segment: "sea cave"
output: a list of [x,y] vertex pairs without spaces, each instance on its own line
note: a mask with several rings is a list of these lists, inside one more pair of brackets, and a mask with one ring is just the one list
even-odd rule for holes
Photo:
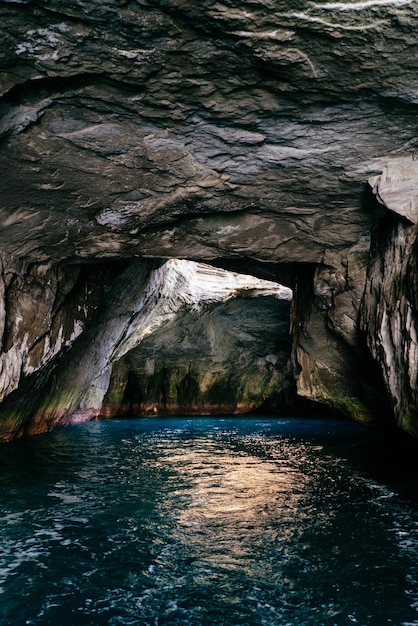
[[[332,2],[269,0],[0,0],[0,457],[4,458],[3,547],[7,555],[0,584],[0,615],[5,625],[174,624],[370,626],[418,624],[415,527],[418,519],[415,464],[418,429],[418,267],[417,0],[379,0]],[[111,582],[103,606],[98,591],[104,584],[92,554],[110,555],[108,576],[116,553],[89,545],[98,534],[83,535],[92,558],[77,554],[67,577],[57,571],[67,557],[42,544],[43,533],[62,547],[78,545],[74,527],[89,529],[92,518],[95,529],[115,538],[118,558],[129,561],[128,543],[144,542],[140,572],[128,563],[122,582]],[[45,568],[48,554],[54,554],[59,590],[42,593],[32,569],[26,576],[33,595],[43,599],[31,613],[8,584],[23,567]],[[364,543],[358,515],[370,515],[365,526],[371,537],[382,520],[371,494],[378,492],[382,515],[396,523],[396,510],[385,503],[402,497],[414,511],[402,509],[396,542],[384,534]],[[154,522],[166,505],[164,484],[175,493],[190,484],[190,500],[181,494],[158,534]],[[355,567],[378,569],[384,591],[370,578],[377,603],[372,606],[364,591],[368,582],[353,575]],[[372,550],[369,564],[351,562],[341,537],[350,532],[351,519],[357,552]],[[34,499],[57,504],[51,530],[24,495],[29,487]],[[241,566],[247,572],[219,594],[220,613],[208,604],[216,585]],[[348,568],[341,584],[350,607],[339,601],[327,567]],[[81,474],[98,487],[98,518],[86,492],[75,490]],[[126,497],[103,488],[114,480],[107,469],[98,479],[98,467],[116,467]],[[95,582],[86,596],[76,572],[79,561]],[[220,552],[204,552],[198,532],[221,541]],[[318,493],[328,481],[337,487],[335,509]],[[194,578],[181,602],[172,590],[193,571]],[[278,519],[285,538],[300,536],[293,549],[279,542]],[[303,555],[321,534],[321,557]],[[316,596],[309,580],[316,571],[325,586]],[[237,537],[253,560],[242,566]],[[239,585],[246,587],[245,610],[238,608]],[[265,551],[278,549],[276,561],[263,560]],[[152,507],[156,516],[135,535]],[[116,529],[120,521],[128,529],[122,540]],[[141,507],[134,508],[135,493],[141,493]],[[138,479],[134,492],[126,474]],[[105,508],[115,524],[104,524]],[[180,539],[172,529],[176,525],[186,534]],[[338,448],[341,428],[347,444]],[[142,457],[145,483],[139,487]],[[14,520],[23,520],[14,538]],[[74,607],[65,603],[74,592]],[[102,456],[108,440],[110,457]]]

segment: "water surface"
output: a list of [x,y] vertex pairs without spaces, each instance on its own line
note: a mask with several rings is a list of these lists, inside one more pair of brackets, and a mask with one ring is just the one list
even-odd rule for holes
[[219,418],[152,418],[93,422],[3,446],[0,451],[0,623],[4,626],[164,625],[287,626],[321,625],[402,626],[418,625],[418,495],[415,463],[406,461],[414,451],[395,448],[384,436],[344,421],[315,419]]

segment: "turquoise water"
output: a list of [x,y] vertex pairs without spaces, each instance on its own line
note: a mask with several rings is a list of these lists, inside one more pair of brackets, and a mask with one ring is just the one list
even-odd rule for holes
[[0,447],[0,622],[2,626],[203,625],[293,626],[316,625],[407,626],[418,625],[418,486],[414,449],[405,448],[376,433],[344,421],[315,419],[219,418],[154,418],[92,422]]

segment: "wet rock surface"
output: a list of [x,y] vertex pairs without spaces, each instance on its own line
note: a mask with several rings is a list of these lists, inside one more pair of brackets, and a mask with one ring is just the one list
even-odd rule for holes
[[362,310],[361,325],[366,335],[367,341],[374,359],[379,364],[391,398],[396,421],[406,431],[418,437],[418,406],[417,402],[418,374],[418,326],[417,322],[418,300],[418,278],[417,274],[418,260],[417,228],[406,220],[400,221],[392,216],[385,216],[384,222],[375,234],[372,251],[372,258],[369,270]]
[[[384,403],[398,423],[412,432],[416,413],[415,332],[416,314],[413,225],[405,226],[403,219],[416,222],[416,126],[418,45],[416,39],[418,19],[414,0],[378,0],[334,2],[204,0],[196,4],[177,0],[20,0],[0,1],[0,250],[5,268],[9,262],[19,267],[11,288],[5,271],[0,295],[5,339],[0,356],[0,396],[25,394],[20,382],[36,375],[47,381],[48,364],[63,359],[55,386],[88,388],[78,366],[78,342],[88,355],[93,336],[84,331],[111,313],[102,297],[120,278],[119,301],[123,302],[123,284],[128,291],[125,315],[142,299],[141,280],[134,288],[125,286],[121,264],[131,265],[135,259],[190,259],[234,266],[264,278],[289,277],[296,294],[292,315],[293,343],[292,374],[300,396],[323,401],[364,422],[374,421]],[[38,419],[34,432],[63,422],[83,405],[79,419],[97,414],[99,402],[72,395],[67,408]],[[110,371],[102,378],[102,363],[106,362],[119,339],[103,334],[85,371],[95,371],[102,398],[110,383]],[[376,222],[376,199],[396,217]],[[58,313],[53,303],[68,291],[74,300]],[[84,296],[73,287],[81,273],[85,278]],[[107,280],[98,275],[98,262],[107,263]],[[129,373],[132,364],[122,361],[119,367]],[[138,367],[143,367],[147,357],[138,355]],[[395,325],[389,344],[387,327]],[[186,360],[179,373],[188,374]],[[266,299],[266,318],[272,314]],[[384,300],[387,319],[381,318]],[[21,425],[8,430],[19,434]]]
[[208,259],[226,254],[262,260],[320,262],[325,248],[341,249],[354,243],[370,217],[361,197],[368,177],[382,171],[389,153],[413,154],[416,139],[413,59],[416,55],[415,29],[417,19],[410,2],[332,3],[227,3],[203,2],[194,7],[178,1],[130,2],[1,2],[2,42],[2,169],[1,246],[35,260],[144,255],[156,255]]
[[33,372],[23,372],[20,386],[7,397],[0,408],[0,438],[7,440],[18,434],[34,434],[63,425],[128,412],[133,413],[210,414],[215,412],[240,413],[255,409],[270,399],[276,404],[279,395],[288,393],[290,351],[289,321],[291,290],[275,283],[188,261],[171,260],[165,263],[139,260],[131,263],[115,277],[95,311],[88,317],[79,333],[73,333],[59,354],[48,354]]
[[143,415],[156,414],[190,415],[233,414],[248,413],[260,408],[277,410],[277,405],[293,390],[290,383],[289,366],[291,347],[289,331],[289,314],[290,302],[270,296],[258,296],[247,298],[239,297],[222,304],[207,306],[200,311],[186,310],[171,323],[165,325],[117,362],[114,368],[102,411],[105,416],[117,414]]

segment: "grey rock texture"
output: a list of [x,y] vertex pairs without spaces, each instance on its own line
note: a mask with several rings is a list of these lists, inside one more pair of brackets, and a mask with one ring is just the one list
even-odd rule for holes
[[416,18],[411,2],[337,3],[201,2],[194,6],[178,1],[115,2],[117,1],[1,2],[2,46],[2,160],[1,248],[33,260],[152,255],[208,259],[228,255],[272,261],[321,262],[325,248],[342,249],[354,243],[370,217],[361,198],[368,177],[381,172],[389,154],[409,154],[416,144],[415,90]]
[[[403,223],[404,217],[416,222],[417,134],[418,78],[417,12],[415,0],[347,0],[343,2],[203,0],[197,4],[178,0],[1,0],[0,5],[0,251],[5,259],[29,268],[27,288],[19,287],[3,320],[13,336],[0,354],[2,395],[19,393],[20,380],[48,370],[48,364],[62,359],[60,385],[73,382],[73,333],[81,332],[85,353],[93,336],[84,331],[86,319],[91,320],[101,289],[95,263],[106,262],[115,280],[123,261],[130,265],[136,258],[200,260],[223,266],[233,263],[248,273],[279,278],[291,268],[296,294],[292,315],[293,340],[292,371],[300,395],[325,402],[365,422],[373,421],[382,403],[392,407],[398,424],[406,423],[397,410],[401,406],[416,406],[413,374],[408,385],[393,386],[393,370],[406,371],[415,358],[410,341],[388,368],[386,339],[377,302],[384,297],[390,320],[398,319],[400,335],[411,336],[417,314],[413,304],[397,318],[395,303],[414,286],[403,274],[412,268],[395,251],[400,233],[389,243],[374,245],[369,265],[370,231],[374,241],[386,241],[387,220],[375,221],[375,197]],[[66,292],[60,281],[72,281],[79,271],[92,286],[92,302],[84,320],[75,312],[65,327],[65,338],[58,342],[49,304],[37,311],[36,332],[25,334],[32,312],[18,310],[17,300],[47,301],[54,296],[33,285],[46,266],[55,290]],[[371,286],[381,257],[385,259],[385,287],[377,297]],[[141,298],[141,284],[126,297],[135,311]],[[42,427],[65,422],[66,416],[52,412]],[[103,345],[104,334],[97,351],[108,355],[115,347]],[[96,414],[98,402],[93,401],[84,416]],[[102,395],[105,384],[96,370]],[[43,349],[37,335],[46,337]],[[94,369],[101,357],[88,364]]]
[[399,426],[418,437],[418,322],[417,318],[418,304],[418,245],[416,228],[406,221],[403,222],[386,216],[385,228],[377,231],[374,240],[372,260],[370,265],[362,309],[361,324],[373,357],[380,366],[391,400],[396,420]]
[[299,396],[313,398],[337,409],[344,414],[372,427],[387,421],[389,401],[384,388],[372,370],[372,363],[359,332],[359,320],[365,282],[370,238],[365,235],[349,251],[346,257],[339,262],[335,255],[329,255],[325,263],[308,272],[299,272],[293,314],[294,368]]
[[[275,283],[188,261],[171,260],[165,263],[149,260],[135,260],[115,276],[112,284],[102,287],[100,306],[90,312],[77,300],[77,310],[83,310],[84,318],[66,341],[67,330],[64,323],[57,332],[62,345],[46,353],[34,368],[27,370],[31,355],[23,350],[27,345],[29,333],[24,334],[23,346],[18,354],[20,369],[13,380],[14,385],[0,408],[0,439],[9,440],[20,434],[34,434],[63,425],[126,412],[130,408],[138,413],[209,413],[222,410],[231,413],[247,412],[257,408],[271,397],[277,403],[277,397],[289,388],[288,365],[291,349],[289,322],[291,290]],[[39,309],[36,290],[27,306],[28,317]],[[133,395],[132,382],[143,389],[144,402]],[[42,319],[50,316],[51,303],[43,302]],[[32,334],[40,333],[40,325],[33,323]]]
[[382,174],[371,178],[368,183],[373,187],[373,191],[381,204],[414,224],[418,224],[418,191],[417,187],[418,173],[418,164],[414,155],[411,157],[396,158],[388,160]]
[[144,415],[154,414],[197,415],[250,413],[262,406],[276,408],[281,401],[282,407],[291,389],[289,373],[291,346],[289,331],[289,316],[290,302],[275,295],[264,295],[261,289],[257,288],[247,295],[243,294],[217,303],[201,303],[198,307],[184,308],[169,322],[163,325],[115,363],[107,393],[101,411],[104,416],[119,414]]
[[102,304],[106,290],[113,281],[118,272],[117,264],[111,268],[103,265],[97,265],[94,270],[83,267],[59,268],[46,265],[30,265],[3,254],[0,278],[0,331],[1,341],[0,364],[0,400],[17,388],[22,377],[27,376],[41,369],[69,346],[84,330],[87,322]]

